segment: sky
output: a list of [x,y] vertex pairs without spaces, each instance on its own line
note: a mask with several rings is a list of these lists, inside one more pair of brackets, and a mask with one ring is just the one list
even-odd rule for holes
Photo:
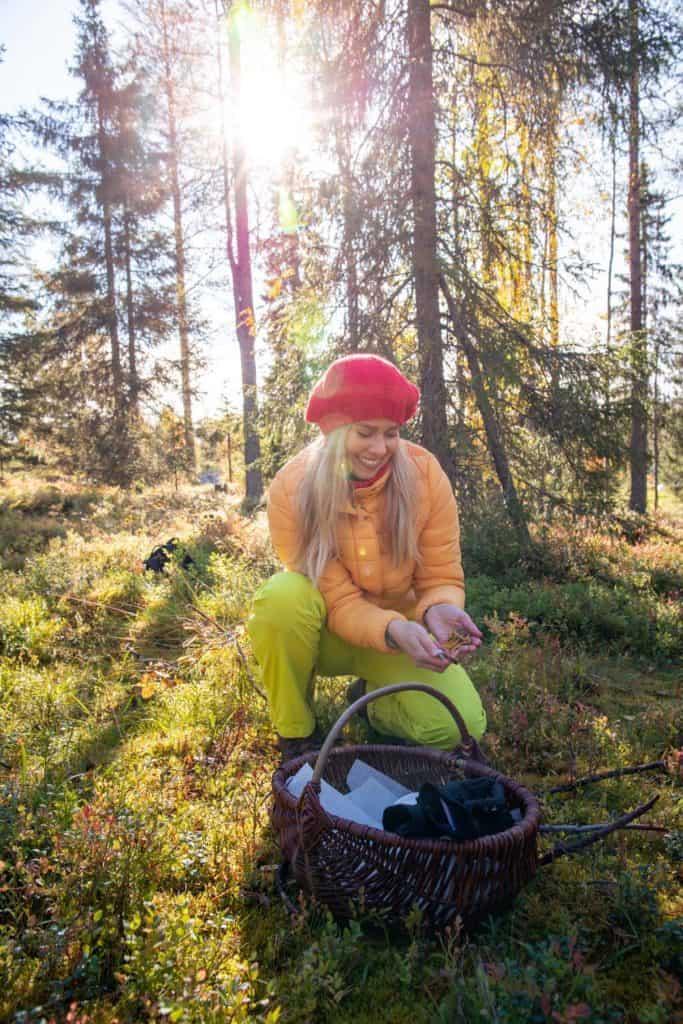
[[[6,47],[0,67],[0,109],[8,113],[37,106],[42,96],[52,99],[75,99],[79,85],[68,69],[76,46],[76,30],[71,17],[78,6],[74,0],[0,0],[0,43]],[[241,407],[239,349],[228,319],[232,308],[231,298],[226,295],[224,304],[218,296],[206,298],[206,307],[202,311],[213,326],[215,337],[206,355],[207,367],[198,380],[198,396],[195,406],[196,419],[217,414],[225,404],[226,398],[235,412]],[[105,20],[115,36],[116,26],[121,16],[121,9],[116,0],[105,1],[103,8]],[[33,255],[41,262],[49,258],[49,250],[44,248]],[[165,397],[180,411],[180,398],[170,393]],[[177,358],[176,343],[163,354]]]
[[74,90],[67,71],[68,56],[73,51],[74,31],[71,23],[69,3],[46,0],[0,0],[0,40],[6,47],[4,62],[0,67],[0,92],[3,109],[14,109],[25,104],[33,103],[41,94],[53,96],[66,95]]
[[[0,68],[0,109],[7,112],[36,106],[42,96],[57,99],[72,99],[77,92],[77,82],[67,71],[77,42],[71,15],[77,8],[76,0],[0,0],[0,41],[6,48]],[[605,262],[608,245],[607,205],[604,196],[609,187],[608,159],[590,139],[584,139],[584,148],[588,156],[585,167],[575,176],[571,191],[563,196],[566,211],[571,209],[574,238],[565,237],[563,243],[564,257],[569,258],[572,249],[578,248],[582,256],[595,261],[596,271],[592,281],[577,292],[571,290],[567,276],[561,292],[561,320],[567,338],[595,333],[604,335],[606,286]],[[208,365],[198,381],[197,417],[215,414],[227,399],[236,411],[240,406],[239,352],[231,322],[231,296],[208,296],[202,312],[213,326],[213,338],[205,353]],[[677,256],[683,261],[683,197],[670,206],[675,216],[671,229],[672,237],[678,241]],[[105,0],[103,7],[105,19],[114,36],[123,16],[119,0]],[[618,272],[623,269],[624,241],[618,244]],[[255,294],[263,290],[257,280]],[[176,357],[172,348],[167,354]]]

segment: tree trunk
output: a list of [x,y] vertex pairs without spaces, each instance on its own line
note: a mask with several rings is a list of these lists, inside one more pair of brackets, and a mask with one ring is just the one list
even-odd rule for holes
[[166,8],[165,3],[161,0],[160,10],[162,23],[164,67],[164,86],[167,104],[169,149],[168,160],[170,185],[173,203],[176,282],[176,294],[179,336],[184,435],[187,465],[192,474],[196,471],[196,458],[193,427],[190,358],[189,323],[186,292],[186,262],[178,156],[177,121],[174,83],[172,72]]
[[422,441],[436,456],[451,479],[454,475],[454,466],[449,444],[446,411],[446,392],[443,373],[443,357],[439,305],[439,269],[437,255],[436,199],[435,186],[435,153],[436,137],[430,14],[429,0],[408,0],[407,28],[409,60],[408,108],[408,129],[411,169],[411,198],[413,214],[413,249],[412,256],[415,291],[418,349],[422,395]]
[[343,247],[345,267],[347,327],[348,333],[348,351],[353,353],[359,351],[360,342],[359,321],[359,294],[356,261],[354,249],[354,240],[356,233],[350,170],[347,154],[341,155],[341,146],[338,138],[337,147],[342,173],[343,203]]
[[[258,431],[258,398],[254,344],[255,325],[249,232],[246,153],[238,124],[233,130],[233,147],[232,151],[234,183],[236,253],[229,253],[232,276],[237,339],[240,351],[243,404],[243,424],[246,485],[245,504],[250,509],[258,504],[263,494],[260,442]],[[231,17],[228,28],[229,51],[232,92],[236,111],[240,109],[241,84],[241,54],[238,21]],[[226,167],[224,178],[226,193],[226,217],[230,225]],[[219,47],[219,75],[223,75]],[[224,160],[227,164],[227,153],[224,149]]]
[[653,387],[653,482],[654,490],[653,501],[655,513],[659,507],[659,499],[658,495],[659,485],[660,467],[659,424],[659,343],[657,339],[654,349],[654,361],[653,374],[654,378]]
[[555,352],[559,347],[559,264],[557,173],[557,140],[559,109],[554,109],[553,114],[553,121],[547,148],[547,160],[546,173],[548,193],[547,198],[549,297],[550,345]]
[[341,174],[343,230],[342,248],[346,299],[346,318],[347,336],[344,342],[344,348],[348,353],[358,352],[360,345],[359,316],[359,291],[354,242],[357,234],[357,218],[354,214],[354,201],[348,139],[343,136],[343,127],[339,118],[335,120],[335,141],[337,158]]
[[533,265],[533,235],[531,185],[531,142],[529,128],[523,120],[519,127],[520,195],[520,209],[518,219],[519,253],[519,265],[515,267],[515,261],[511,261],[512,281],[512,308],[517,318],[529,322],[534,306],[532,269]]
[[104,251],[107,292],[106,310],[107,328],[110,340],[112,368],[112,381],[115,416],[120,430],[124,406],[123,393],[123,383],[116,303],[116,292],[112,229],[112,221],[111,206],[108,194],[109,187],[108,174],[109,165],[105,124],[101,101],[98,98],[97,107],[98,129],[98,147],[102,170],[100,179],[102,215],[104,236]]
[[629,0],[631,72],[629,102],[629,176],[628,199],[631,360],[631,415],[630,470],[631,484],[629,506],[632,511],[645,514],[647,506],[647,412],[646,408],[648,389],[647,344],[643,321],[641,243],[641,193],[639,155],[640,116],[639,111],[639,21],[638,0]]
[[131,258],[130,225],[130,212],[125,207],[123,217],[126,284],[126,302],[128,345],[129,379],[129,407],[133,417],[136,421],[139,416],[139,381],[137,369],[136,337]]
[[[558,146],[561,103],[561,91],[558,77],[554,74],[552,90],[552,105],[549,111],[549,122],[544,150],[544,172],[546,188],[545,217],[545,226],[547,250],[548,294],[548,327],[547,334],[552,362],[551,383],[553,402],[555,402],[559,383],[559,370],[558,353],[560,340],[559,335],[559,249],[558,226]],[[545,265],[541,276],[545,279]]]
[[[648,290],[651,251],[648,227],[651,222],[648,217],[648,210],[651,194],[650,177],[647,165],[644,161],[641,168],[641,249],[642,271],[642,325],[644,334],[647,340],[650,322],[654,328],[652,377],[653,377],[652,409],[652,461],[653,483],[653,508],[656,514],[659,507],[659,468],[660,464],[658,408],[659,404],[659,339],[657,331],[657,302],[653,301],[653,316],[650,317],[650,300]],[[648,387],[649,385],[649,366],[648,368]],[[656,226],[654,235],[657,236]]]
[[612,289],[616,231],[616,199],[617,165],[616,117],[612,125],[610,142],[612,166],[611,173],[610,225],[610,236],[609,257],[607,277],[607,306],[606,347],[607,354],[610,355],[612,319]]
[[442,274],[441,279],[441,288],[446,301],[454,332],[465,354],[470,372],[472,388],[484,426],[489,450],[502,491],[506,508],[522,545],[526,549],[530,548],[531,542],[525,514],[517,493],[510,469],[506,451],[495,413],[487,392],[479,356],[470,338],[466,327],[463,323],[456,304],[445,279]]

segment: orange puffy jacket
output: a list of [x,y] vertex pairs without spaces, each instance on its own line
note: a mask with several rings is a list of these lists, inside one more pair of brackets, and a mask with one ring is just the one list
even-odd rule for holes
[[[404,450],[416,467],[417,488],[414,497],[420,565],[411,560],[392,566],[387,535],[384,526],[384,490],[389,473],[368,486],[356,489],[345,511],[339,530],[340,556],[329,561],[318,583],[328,610],[327,627],[349,643],[386,652],[391,651],[384,640],[388,623],[397,618],[420,621],[428,607],[436,603],[452,603],[463,609],[465,599],[457,506],[450,483],[435,457],[420,446],[401,439]],[[273,547],[288,570],[296,571],[294,560],[300,537],[296,498],[305,470],[309,451],[305,449],[278,472],[271,484],[268,496],[268,518]]]

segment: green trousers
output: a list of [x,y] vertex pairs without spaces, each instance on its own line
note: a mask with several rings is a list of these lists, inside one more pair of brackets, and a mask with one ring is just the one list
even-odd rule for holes
[[[316,725],[311,702],[314,676],[356,675],[365,679],[369,690],[393,683],[413,681],[426,683],[448,696],[458,708],[472,736],[480,740],[486,726],[486,716],[480,698],[463,667],[451,664],[442,674],[416,667],[412,659],[403,654],[388,654],[350,644],[326,628],[326,605],[323,597],[307,577],[296,572],[280,572],[269,578],[257,591],[247,627],[269,699],[271,718],[278,735],[289,738],[309,736]],[[453,748],[460,740],[458,727],[444,706],[426,693],[408,691],[378,699],[367,707],[371,723],[380,733],[443,749]]]

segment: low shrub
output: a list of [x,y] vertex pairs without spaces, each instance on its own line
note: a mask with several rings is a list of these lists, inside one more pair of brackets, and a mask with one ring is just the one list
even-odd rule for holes
[[66,532],[64,525],[55,519],[43,516],[28,516],[14,509],[0,510],[0,565],[7,569],[20,570],[28,557],[44,550],[52,538],[64,536]]
[[435,1020],[447,1024],[467,1024],[471,1021],[484,1020],[526,1024],[533,1021],[566,1024],[583,1021],[593,1024],[620,1024],[624,1019],[624,1008],[610,1004],[600,989],[599,978],[594,966],[587,963],[576,936],[562,937],[551,936],[537,943],[520,943],[515,956],[489,961],[476,955],[466,958],[457,983],[439,1004]]
[[10,658],[22,660],[45,661],[53,657],[56,642],[64,626],[64,622],[59,618],[52,615],[45,600],[40,596],[22,597],[10,595],[0,605],[0,655]]
[[528,621],[534,634],[549,632],[565,640],[580,641],[596,648],[639,655],[664,663],[673,661],[683,655],[683,619],[678,602],[660,597],[651,592],[634,593],[626,587],[608,585],[594,580],[580,580],[563,583],[543,582],[528,582],[514,586],[506,586],[489,576],[470,577],[467,584],[468,610],[477,623],[492,615],[504,620],[511,615],[520,615]]
[[124,922],[125,951],[118,979],[122,993],[121,1008],[137,1019],[160,1018],[185,1024],[224,1020],[239,1024],[275,1024],[281,1017],[272,997],[272,985],[261,980],[257,963],[244,961],[238,956],[229,918],[212,906],[210,901],[185,894],[174,896],[157,894]]

